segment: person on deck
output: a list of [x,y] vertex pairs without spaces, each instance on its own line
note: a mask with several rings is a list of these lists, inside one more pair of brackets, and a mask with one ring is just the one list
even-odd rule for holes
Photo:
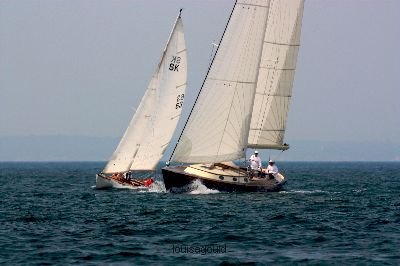
[[250,162],[250,167],[252,171],[261,171],[262,168],[261,159],[259,156],[257,149],[252,156],[251,156],[249,160]]
[[132,175],[133,174],[129,171],[125,173],[124,176],[125,180],[129,180],[127,181],[131,180]]
[[276,166],[274,161],[273,160],[269,160],[269,164],[267,168],[267,175],[268,175],[270,179],[274,179],[275,177],[278,173],[278,167]]

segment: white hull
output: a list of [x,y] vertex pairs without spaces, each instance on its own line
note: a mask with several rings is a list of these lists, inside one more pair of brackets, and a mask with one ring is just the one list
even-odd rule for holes
[[97,174],[96,177],[96,187],[97,189],[114,188],[118,188],[129,189],[141,187],[145,187],[143,186],[134,185],[127,183],[121,182],[117,180],[113,179]]

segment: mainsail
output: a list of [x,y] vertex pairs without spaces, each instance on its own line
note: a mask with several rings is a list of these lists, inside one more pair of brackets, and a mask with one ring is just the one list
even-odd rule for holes
[[283,140],[289,103],[292,88],[297,55],[300,38],[300,30],[304,0],[238,0],[235,5],[230,18],[211,66],[188,119],[171,159],[175,161],[189,163],[209,163],[233,160],[245,157],[245,150],[249,147],[288,149]]
[[168,41],[156,70],[142,99],[124,135],[115,151],[103,171],[105,173],[124,172],[130,170],[154,170],[162,156],[172,137],[181,114],[187,80],[187,55],[181,16],[179,14],[174,25]]
[[262,57],[259,68],[259,72],[254,102],[248,142],[248,147],[286,150],[288,145],[283,145],[283,141],[288,113],[289,104],[292,94],[292,89],[298,52],[300,44],[300,35],[304,0],[276,0],[270,2],[270,8],[264,42]]
[[243,157],[247,144],[249,127],[256,84],[266,25],[269,6],[269,1],[257,0],[238,0],[235,5],[213,61],[198,97],[172,157],[173,161],[192,163],[203,163],[227,161]]

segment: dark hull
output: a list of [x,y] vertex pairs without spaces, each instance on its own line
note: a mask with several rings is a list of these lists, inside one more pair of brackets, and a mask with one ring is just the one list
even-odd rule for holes
[[203,185],[210,189],[214,189],[223,192],[276,192],[281,190],[285,182],[285,181],[279,183],[274,180],[267,180],[263,185],[257,184],[253,184],[250,182],[247,184],[241,184],[221,181],[219,180],[214,180],[195,175],[189,174],[184,171],[186,167],[184,166],[175,166],[173,167],[166,167],[162,169],[162,172],[165,186],[167,191],[172,192],[180,192],[189,186],[192,182],[196,180],[200,180]]

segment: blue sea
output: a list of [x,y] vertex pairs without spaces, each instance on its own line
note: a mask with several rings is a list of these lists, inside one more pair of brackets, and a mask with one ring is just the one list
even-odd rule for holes
[[282,162],[277,165],[285,174],[288,181],[283,191],[275,193],[224,193],[206,188],[200,183],[194,184],[191,193],[173,194],[164,191],[161,176],[151,189],[117,189],[95,190],[95,174],[103,168],[104,163],[73,162],[69,163],[25,163],[0,163],[0,265],[67,265],[71,264],[88,265],[146,265],[177,265],[181,264],[202,265],[208,264],[217,265],[243,264],[254,265],[278,264],[319,265],[400,265],[400,163],[379,162],[361,163]]

